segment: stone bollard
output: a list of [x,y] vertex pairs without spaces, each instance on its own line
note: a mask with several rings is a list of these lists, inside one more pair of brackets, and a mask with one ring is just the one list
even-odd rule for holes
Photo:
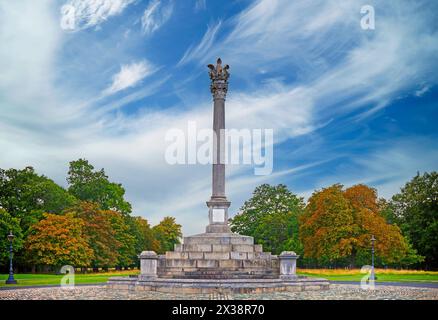
[[283,279],[294,279],[297,277],[296,274],[296,261],[299,257],[295,252],[291,251],[283,251],[278,257],[280,261],[280,278]]
[[153,251],[144,251],[139,255],[140,261],[140,269],[141,271],[140,276],[140,280],[146,279],[144,280],[155,278],[157,277],[157,262],[158,258],[157,254]]

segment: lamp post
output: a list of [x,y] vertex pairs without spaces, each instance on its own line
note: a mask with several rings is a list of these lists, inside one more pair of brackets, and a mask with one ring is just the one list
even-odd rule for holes
[[10,263],[9,276],[7,280],[6,279],[6,284],[17,284],[17,282],[14,278],[13,269],[13,247],[12,243],[14,236],[12,233],[12,231],[11,230],[8,236],[7,235],[9,242],[10,240]]
[[374,263],[374,243],[376,240],[373,234],[371,238],[372,250],[372,266],[371,270],[370,279],[371,281],[375,281]]

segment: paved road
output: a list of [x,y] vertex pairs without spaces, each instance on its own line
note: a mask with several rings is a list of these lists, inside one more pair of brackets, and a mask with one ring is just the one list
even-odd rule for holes
[[[438,289],[438,282],[433,283],[431,282],[376,282],[376,286],[391,286],[404,287],[423,288],[427,288]],[[0,287],[0,290],[12,290],[16,289],[37,288],[52,288],[61,287],[58,285],[40,285],[36,286],[21,286],[15,287],[17,286]],[[360,282],[356,281],[330,281],[330,283],[337,284],[360,285]],[[76,284],[74,285],[80,287],[93,286],[104,286],[106,283],[101,283],[99,284]]]
[[45,288],[38,288],[19,290],[0,290],[0,300],[164,300],[213,300],[217,299],[238,300],[260,300],[264,299],[275,300],[389,300],[438,300],[438,290],[435,288],[418,288],[403,286],[390,286],[378,285],[375,290],[364,290],[355,284],[341,284],[334,282],[329,290],[263,293],[257,294],[253,293],[249,294],[232,294],[219,292],[214,294],[187,294],[163,293],[152,291],[137,291],[108,289],[103,286],[78,286],[73,289],[64,290],[59,287]]

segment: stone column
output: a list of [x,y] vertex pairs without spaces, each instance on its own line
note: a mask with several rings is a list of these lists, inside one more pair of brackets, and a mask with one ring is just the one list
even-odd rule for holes
[[225,147],[225,136],[224,132],[225,126],[225,98],[228,90],[229,66],[225,65],[223,68],[221,59],[219,57],[216,66],[209,64],[211,84],[210,88],[214,101],[213,120],[214,141],[213,152],[212,181],[212,194],[211,198],[207,203],[209,210],[209,224],[207,227],[207,233],[226,233],[231,232],[228,223],[228,210],[230,203],[227,199],[225,193],[225,165],[224,161]]
[[157,254],[153,251],[144,251],[139,255],[140,261],[140,280],[145,280],[155,278],[157,277],[157,262],[158,258]]
[[225,138],[224,134],[225,124],[225,95],[226,89],[222,88],[222,91],[217,89],[218,84],[216,83],[214,90],[212,89],[214,100],[213,127],[214,137],[216,138],[214,142],[213,155],[214,162],[212,168],[212,198],[222,199],[226,199],[225,190],[225,179],[224,148]]
[[291,251],[284,251],[278,256],[280,263],[280,278],[285,280],[290,279],[294,279],[297,277],[296,274],[296,262],[299,257],[295,252]]

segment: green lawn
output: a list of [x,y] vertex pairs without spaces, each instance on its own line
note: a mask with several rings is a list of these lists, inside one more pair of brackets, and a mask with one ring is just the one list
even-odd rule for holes
[[[403,282],[438,282],[438,272],[428,273],[406,273],[398,272],[393,274],[386,272],[382,273],[376,272],[377,281],[390,282],[390,281]],[[45,274],[16,274],[15,278],[18,282],[17,286],[60,285],[61,280],[64,275]],[[310,271],[307,268],[306,272],[298,272],[299,275],[303,275],[317,277],[321,277],[335,281],[355,281],[360,282],[364,275],[359,272],[345,271],[327,272],[323,270],[314,270]],[[138,271],[132,270],[134,271],[113,272],[103,273],[89,273],[87,274],[75,273],[75,284],[94,284],[105,283],[109,277],[116,276],[125,276],[138,274]],[[0,274],[0,287],[6,287],[5,281],[9,276],[6,274]]]
[[[60,285],[62,279],[64,275],[45,274],[15,274],[14,277],[18,283],[17,285],[7,285],[10,286],[25,286],[48,285]],[[94,284],[105,283],[109,277],[116,276],[125,276],[139,274],[135,271],[120,272],[98,273],[91,273],[85,274],[75,273],[75,284]],[[0,287],[6,287],[5,281],[9,276],[6,274],[0,274]]]
[[[438,274],[387,274],[389,273],[382,274],[376,273],[377,282],[429,282],[438,282]],[[337,275],[329,274],[322,274],[317,272],[311,273],[306,272],[304,273],[298,272],[298,274],[303,275],[317,277],[322,277],[334,281],[355,281],[360,282],[362,278],[367,275],[361,273],[353,274],[335,274]]]

